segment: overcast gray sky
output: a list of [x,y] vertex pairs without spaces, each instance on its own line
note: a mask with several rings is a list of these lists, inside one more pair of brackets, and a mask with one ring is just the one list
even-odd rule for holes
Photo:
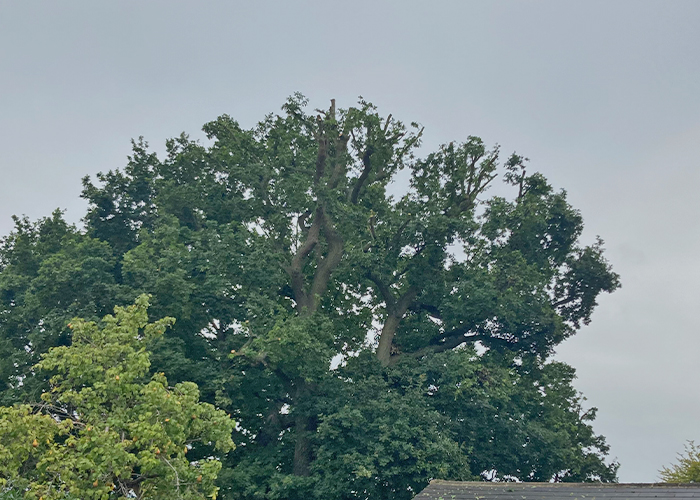
[[299,89],[319,108],[333,98],[346,108],[362,95],[396,117],[425,124],[425,148],[475,135],[531,158],[531,169],[544,173],[556,187],[564,187],[586,221],[586,242],[601,234],[615,269],[622,275],[623,289],[603,298],[591,324],[559,348],[558,357],[578,368],[577,386],[600,411],[594,428],[608,437],[612,456],[621,460],[621,481],[657,481],[659,467],[672,462],[686,439],[700,440],[700,332],[698,326],[700,267],[700,198],[696,193],[700,180],[700,0],[512,1],[175,1],[38,1],[0,0],[0,235],[11,231],[11,213],[40,218],[58,207],[67,209],[67,219],[78,222],[86,207],[79,198],[81,176],[124,166],[132,137],[143,135],[156,150],[162,150],[164,140],[185,130],[197,138],[202,124],[226,112],[247,126],[280,107],[286,96]]

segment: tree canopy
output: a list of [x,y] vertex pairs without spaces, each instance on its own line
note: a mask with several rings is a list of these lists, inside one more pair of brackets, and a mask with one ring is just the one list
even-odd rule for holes
[[186,456],[192,443],[226,452],[234,446],[231,437],[234,425],[226,413],[200,401],[197,386],[189,381],[170,387],[164,374],[156,373],[146,380],[150,365],[146,344],[162,334],[173,321],[169,317],[147,325],[147,297],[142,295],[132,307],[115,309],[115,315],[104,316],[101,327],[95,323],[77,319],[67,326],[73,330],[72,345],[51,348],[34,368],[52,374],[49,390],[42,393],[40,403],[0,407],[0,485],[27,492],[25,497],[49,500],[71,498],[103,500],[112,497],[151,500],[180,498],[193,500],[216,496],[217,487],[213,484],[222,463],[214,457],[192,461]]
[[[0,248],[0,386],[4,403],[31,402],[46,388],[46,377],[31,368],[50,347],[71,344],[70,317],[101,318],[116,304],[130,304],[140,293],[152,294],[151,316],[178,318],[174,326],[150,344],[152,368],[172,380],[196,382],[204,400],[230,412],[238,423],[219,481],[223,498],[409,498],[432,478],[466,478],[576,481],[615,480],[617,464],[606,462],[607,444],[590,427],[595,414],[572,387],[574,369],[550,358],[556,346],[590,321],[599,294],[619,288],[619,279],[603,256],[602,242],[581,246],[582,216],[541,174],[527,172],[527,159],[514,153],[502,162],[498,146],[490,149],[477,137],[446,144],[424,157],[418,157],[422,128],[380,115],[373,105],[361,99],[356,108],[307,111],[305,97],[296,95],[250,130],[225,115],[203,126],[209,142],[204,145],[184,135],[168,141],[166,157],[158,158],[142,139],[135,142],[126,168],[84,179],[83,196],[90,204],[81,230],[65,223],[60,212],[34,223],[22,218]],[[513,195],[487,196],[499,174]],[[391,196],[388,189],[399,176],[410,178],[403,194]]]
[[678,483],[695,483],[700,482],[700,449],[692,440],[686,443],[684,453],[678,453],[677,462],[667,467],[663,467],[660,471],[660,476],[663,482]]

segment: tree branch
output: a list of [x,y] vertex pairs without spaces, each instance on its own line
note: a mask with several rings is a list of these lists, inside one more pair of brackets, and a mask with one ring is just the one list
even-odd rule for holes
[[337,232],[323,210],[319,210],[318,215],[318,219],[323,229],[323,233],[327,243],[327,254],[319,260],[313,280],[311,290],[310,302],[312,306],[309,312],[315,311],[319,300],[326,290],[332,273],[342,259],[344,242],[341,237]]
[[553,307],[557,307],[568,304],[575,301],[578,297],[569,297],[562,299],[552,304]]
[[317,184],[324,175],[327,155],[328,142],[327,139],[323,133],[323,121],[319,114],[317,117],[317,121],[319,132],[317,139],[319,147],[316,163],[316,170],[314,180],[314,184]]
[[340,181],[344,176],[346,168],[345,159],[343,157],[347,150],[347,144],[350,137],[345,133],[341,133],[335,141],[335,166],[327,187],[334,190],[338,185]]
[[371,156],[374,152],[374,148],[370,145],[368,145],[363,155],[362,161],[364,166],[363,170],[357,180],[353,188],[350,198],[350,202],[353,204],[357,204],[359,197],[360,191],[368,177],[372,169],[371,160]]
[[397,231],[393,239],[392,246],[396,249],[399,245],[401,236],[411,220],[410,215],[402,224]]
[[411,285],[407,291],[398,300],[396,308],[398,313],[399,313],[403,316],[417,296],[419,291],[415,285]]
[[475,341],[482,337],[481,335],[471,335],[467,336],[469,329],[457,329],[445,335],[438,337],[439,341],[410,353],[405,354],[414,358],[419,358],[423,356],[451,350],[466,342]]
[[412,285],[408,289],[399,299],[395,301],[395,306],[390,310],[387,303],[387,317],[383,326],[380,336],[376,354],[379,361],[385,366],[391,364],[392,360],[392,349],[393,339],[404,316],[409,307],[418,294],[419,290],[416,286]]
[[411,309],[417,312],[421,311],[421,310],[426,312],[433,317],[441,320],[442,316],[440,310],[435,306],[428,304],[423,303],[419,303],[414,305]]
[[297,222],[298,226],[302,232],[302,233],[307,234],[309,229],[310,228],[306,226],[306,220],[311,216],[313,212],[311,210],[307,210],[302,214],[298,216]]
[[387,306],[387,310],[391,311],[395,310],[396,305],[396,301],[393,294],[390,289],[376,274],[371,271],[367,271],[367,276],[376,286],[380,293]]
[[286,268],[290,278],[291,285],[297,305],[300,311],[305,307],[309,307],[309,299],[304,289],[303,267],[308,256],[318,244],[321,227],[322,211],[318,208],[312,224],[309,228],[306,239],[292,259],[291,265]]

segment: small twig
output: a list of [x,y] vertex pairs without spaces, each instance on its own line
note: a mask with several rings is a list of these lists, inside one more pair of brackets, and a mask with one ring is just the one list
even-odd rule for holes
[[175,473],[176,483],[178,498],[182,498],[180,492],[180,483],[179,476],[177,471],[167,459],[167,458],[163,457],[162,458],[170,467],[174,472]]

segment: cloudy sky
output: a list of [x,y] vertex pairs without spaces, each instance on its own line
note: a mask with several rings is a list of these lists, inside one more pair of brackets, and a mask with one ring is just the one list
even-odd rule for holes
[[586,222],[585,241],[600,235],[606,242],[608,257],[622,277],[623,289],[602,299],[591,325],[561,346],[557,356],[579,369],[576,385],[600,411],[594,428],[608,437],[612,455],[621,461],[620,480],[646,482],[658,480],[658,468],[673,461],[686,439],[700,440],[700,321],[700,221],[700,50],[700,4],[697,0],[469,1],[356,0],[352,1],[233,1],[121,0],[117,1],[0,1],[0,235],[10,232],[12,213],[38,218],[58,207],[67,209],[67,219],[78,223],[85,207],[79,196],[82,176],[124,166],[132,138],[142,135],[160,152],[165,139],[185,131],[198,138],[202,124],[226,112],[250,127],[267,112],[276,111],[289,93],[302,90],[316,107],[325,107],[331,97],[347,108],[360,94],[396,117],[425,125],[425,148],[475,135],[531,158],[531,169],[544,173],[556,187],[565,188]]

